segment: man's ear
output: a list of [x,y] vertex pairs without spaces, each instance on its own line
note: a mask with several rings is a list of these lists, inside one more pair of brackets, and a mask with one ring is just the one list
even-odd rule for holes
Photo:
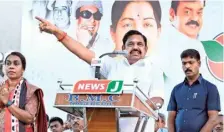
[[198,59],[199,67],[201,67],[201,61],[199,60]]
[[148,46],[145,47],[146,52],[146,54],[148,50]]
[[170,8],[169,13],[169,19],[172,23],[174,21],[175,13],[174,9],[172,8]]
[[158,26],[157,34],[157,38],[160,38],[161,30],[161,24],[159,28]]
[[125,44],[122,45],[122,50],[125,50]]

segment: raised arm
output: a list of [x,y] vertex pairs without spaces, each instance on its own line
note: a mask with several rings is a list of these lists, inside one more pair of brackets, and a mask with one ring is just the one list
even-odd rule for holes
[[89,64],[91,64],[91,60],[95,57],[95,53],[88,49],[80,43],[77,41],[73,39],[64,32],[54,25],[46,20],[39,17],[37,17],[35,18],[41,22],[39,25],[40,31],[43,32],[49,33],[55,35],[58,40],[70,51],[81,59],[85,61]]

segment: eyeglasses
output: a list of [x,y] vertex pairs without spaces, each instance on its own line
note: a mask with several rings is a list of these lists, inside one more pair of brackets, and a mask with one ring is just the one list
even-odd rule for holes
[[87,10],[80,12],[79,16],[83,17],[81,18],[89,19],[93,14],[93,18],[96,20],[101,20],[102,14],[98,11],[95,13],[93,13]]

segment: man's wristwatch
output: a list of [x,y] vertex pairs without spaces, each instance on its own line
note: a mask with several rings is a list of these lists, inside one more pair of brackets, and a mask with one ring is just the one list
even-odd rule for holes
[[7,103],[7,104],[4,105],[7,107],[11,106],[14,102],[9,100]]

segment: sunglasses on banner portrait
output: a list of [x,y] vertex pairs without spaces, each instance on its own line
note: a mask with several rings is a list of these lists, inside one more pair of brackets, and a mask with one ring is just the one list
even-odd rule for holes
[[94,13],[91,12],[87,10],[83,11],[81,11],[79,15],[80,16],[83,18],[88,19],[89,19],[92,15],[94,19],[97,20],[101,20],[102,14],[98,11]]

